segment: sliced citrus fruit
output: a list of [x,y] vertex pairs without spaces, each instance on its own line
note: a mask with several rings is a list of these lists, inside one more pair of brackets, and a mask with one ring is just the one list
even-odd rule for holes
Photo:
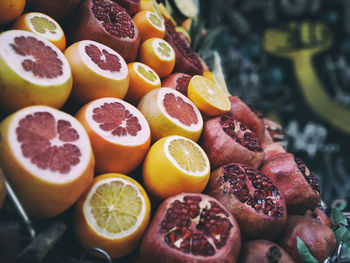
[[148,39],[156,37],[157,38],[163,38],[165,34],[165,27],[164,22],[156,13],[149,11],[141,11],[136,14],[133,18],[134,22],[138,28],[141,36],[141,42],[143,42]]
[[122,257],[126,255],[136,248],[148,224],[150,216],[150,202],[148,197],[141,185],[131,178],[122,174],[112,173],[96,176],[90,187],[81,197],[76,205],[74,227],[77,238],[83,247],[98,247],[106,251],[112,259]]
[[62,212],[70,207],[88,187],[93,177],[94,171],[94,158],[88,135],[78,120],[68,114],[53,108],[45,106],[29,106],[14,113],[2,121],[0,125],[0,133],[2,140],[0,144],[0,163],[6,176],[24,207],[30,215],[38,217],[52,217]]
[[72,97],[81,102],[88,102],[94,99],[105,97],[114,97],[122,99],[124,98],[127,92],[129,84],[129,79],[128,68],[125,61],[122,56],[112,49],[104,45],[94,41],[88,40],[83,40],[72,44],[63,52],[71,66],[73,77],[73,82]]
[[157,73],[159,77],[164,77],[168,75],[173,71],[175,64],[175,54],[174,50],[170,44],[164,40],[159,38],[150,38],[144,42],[140,47],[139,52],[139,60],[149,66]]
[[152,90],[161,87],[161,81],[157,73],[151,68],[143,63],[137,62],[133,62],[128,64],[129,76],[129,86],[127,94],[125,100],[135,105],[136,105],[145,94]]
[[42,13],[36,12],[29,12],[31,13],[26,13],[17,18],[13,26],[13,29],[25,30],[34,33],[38,34],[46,39],[58,47],[62,52],[66,46],[66,38],[64,32],[58,23],[54,19],[47,15]]
[[203,149],[193,141],[181,136],[169,136],[159,140],[153,144],[147,154],[143,164],[143,181],[146,188],[151,194],[159,198],[164,199],[182,192],[190,192],[199,193],[203,191],[209,179],[210,170],[210,166],[208,158]]
[[19,30],[11,30],[0,34],[0,77],[1,81],[0,94],[0,107],[7,111],[15,111],[27,106],[40,104],[59,108],[65,103],[69,96],[72,88],[72,76],[70,67],[68,62],[61,51],[49,41],[38,35],[27,31]]
[[26,0],[1,0],[0,3],[0,25],[6,24],[10,22],[20,16],[24,9],[25,8]]
[[102,98],[90,102],[81,108],[76,117],[84,126],[90,138],[96,161],[95,169],[98,173],[115,172],[128,174],[138,166],[142,161],[150,146],[151,135],[149,126],[145,117],[141,114],[139,110],[132,105],[122,100],[115,98]]
[[198,75],[194,75],[191,79],[188,86],[188,96],[199,109],[202,113],[208,116],[214,116],[223,114],[229,111],[231,106],[228,97],[222,89],[218,87],[215,83],[205,77]]
[[194,141],[198,140],[201,134],[203,126],[203,119],[201,113],[193,103],[185,96],[176,90],[169,88],[158,88],[146,94],[139,103],[138,108],[145,117],[150,125],[152,140],[154,142],[159,139],[170,135],[180,135],[188,138]]

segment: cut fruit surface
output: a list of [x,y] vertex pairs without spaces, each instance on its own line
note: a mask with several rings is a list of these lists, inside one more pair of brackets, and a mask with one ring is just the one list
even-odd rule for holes
[[148,224],[150,216],[150,202],[148,197],[141,185],[131,178],[122,174],[112,173],[97,176],[94,180],[90,187],[78,201],[75,211],[75,222],[74,227],[76,235],[80,243],[85,247],[98,247],[105,250],[112,258],[118,258],[126,255],[136,248],[144,231]]
[[77,114],[77,118],[85,128],[89,136],[92,146],[96,161],[95,169],[99,173],[112,172],[129,173],[137,167],[142,161],[149,148],[151,139],[151,134],[149,126],[146,119],[137,108],[122,100],[115,98],[102,98],[90,102],[81,108]]
[[62,51],[66,48],[66,38],[64,33],[62,29],[58,23],[52,18],[45,14],[37,12],[31,12],[22,15],[17,18],[13,26],[13,29],[25,30],[30,32],[35,33],[43,37],[58,47]]
[[148,39],[154,37],[159,38],[163,38],[165,34],[165,27],[164,22],[156,13],[149,11],[142,11],[138,13],[133,17],[134,24],[135,23],[139,30],[141,38],[141,42],[143,42]]
[[129,75],[130,79],[128,91],[125,100],[133,104],[133,105],[137,105],[141,98],[147,93],[152,90],[160,87],[161,83],[160,79],[157,73],[151,68],[145,64],[140,62],[134,62],[128,64]]
[[163,199],[182,192],[192,192],[199,193],[203,191],[209,179],[210,167],[209,161],[205,153],[201,147],[193,141],[181,136],[169,136],[161,139],[152,145],[146,156],[143,166],[143,179],[145,186],[149,192],[158,197]]
[[178,10],[180,13],[186,17],[192,17],[190,18],[197,16],[198,12],[198,10],[193,1],[194,0],[173,0],[175,6]]
[[139,103],[138,108],[145,117],[150,125],[152,140],[153,142],[169,135],[180,135],[188,138],[194,141],[198,140],[201,134],[203,126],[203,119],[201,114],[195,105],[184,95],[174,89],[168,88],[160,88],[151,91],[145,95]]
[[123,99],[127,92],[129,84],[129,72],[125,61],[122,56],[112,49],[104,45],[94,41],[88,40],[83,40],[73,44],[66,49],[64,53],[71,66],[73,77],[73,83],[72,96],[78,101],[86,103],[92,100],[104,97],[113,97]]
[[173,71],[175,64],[175,53],[172,47],[169,43],[162,39],[158,38],[150,38],[143,43],[140,47],[139,53],[139,57],[140,61],[148,65],[157,73],[159,77],[164,77],[169,75]]
[[61,51],[53,44],[39,35],[23,30],[10,30],[0,34],[0,77],[2,84],[0,88],[0,107],[7,111],[12,112],[30,105],[47,105],[55,108],[59,108],[65,103],[69,96],[72,88],[72,76],[70,67],[68,62]]
[[202,76],[196,75],[190,81],[188,87],[188,96],[199,109],[203,113],[208,116],[214,116],[223,114],[229,111],[231,106],[228,97],[223,90],[218,87],[215,83],[206,78]]
[[0,129],[2,140],[0,147],[0,163],[7,177],[23,205],[29,214],[38,217],[49,217],[57,215],[71,206],[87,188],[92,179],[94,170],[94,158],[88,136],[82,125],[73,117],[63,112],[47,106],[29,106],[11,115],[1,122]]

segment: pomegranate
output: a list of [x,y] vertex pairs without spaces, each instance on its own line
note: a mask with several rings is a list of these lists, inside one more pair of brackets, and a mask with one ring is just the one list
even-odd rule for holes
[[154,263],[161,262],[208,262],[229,263],[236,262],[241,246],[241,235],[235,218],[215,199],[204,194],[182,193],[165,200],[159,207],[141,243],[141,251],[140,256],[141,262],[150,262]]
[[288,214],[303,214],[306,210],[311,209],[316,207],[320,201],[320,189],[317,178],[313,175],[301,159],[296,157],[290,153],[280,153],[269,158],[262,166],[260,170],[270,178],[274,184],[278,187],[285,199],[287,206]]
[[28,5],[28,10],[33,11],[35,11],[43,13],[57,20],[61,20],[73,14],[75,10],[78,7],[79,3],[83,0],[59,0],[61,1],[53,0],[29,0],[31,1],[27,1]]
[[184,73],[173,73],[166,77],[162,82],[162,87],[166,87],[175,89],[180,92],[184,95],[187,96],[187,90],[188,84],[192,76]]
[[259,116],[255,110],[250,107],[242,100],[239,97],[235,96],[230,96],[229,99],[231,104],[231,108],[228,114],[227,112],[227,116],[228,115],[239,121],[249,128],[261,141],[264,138],[265,130],[264,122],[263,121]]
[[123,57],[127,63],[134,61],[137,55],[138,49],[140,42],[140,36],[137,28],[129,14],[119,5],[109,0],[85,0],[79,7],[76,14],[75,13],[71,34],[73,43],[82,40],[93,40],[106,45],[113,49]]
[[140,0],[113,0],[114,2],[118,4],[125,9],[130,16],[134,15],[135,14],[140,11]]
[[286,250],[296,263],[303,262],[298,251],[297,246],[297,235],[301,238],[311,253],[319,262],[323,262],[327,257],[331,255],[336,245],[336,239],[333,232],[331,228],[317,220],[307,216],[293,215],[289,215],[287,221],[286,226],[281,236],[280,240],[279,245]]
[[282,126],[278,123],[268,118],[263,118],[263,121],[265,126],[265,130],[264,137],[263,141],[270,142],[279,142],[284,140],[284,134]]
[[243,245],[240,255],[240,261],[238,262],[245,263],[251,263],[255,262],[262,263],[292,263],[294,262],[290,255],[282,248],[277,244],[268,240],[260,239],[262,240],[255,240],[247,242]]
[[316,219],[325,224],[329,227],[332,227],[333,225],[331,220],[322,210],[317,207],[316,208],[309,210],[308,209],[305,213],[305,215],[310,217]]
[[286,153],[286,151],[281,144],[272,142],[271,143],[267,143],[266,142],[262,143],[263,152],[264,154],[263,158],[263,162],[265,162],[270,158],[275,155],[281,153]]
[[229,163],[242,163],[257,169],[261,165],[263,157],[263,152],[261,144],[259,140],[245,125],[229,116],[225,115],[210,119],[205,122],[202,137],[202,146],[209,158],[211,166],[214,169]]
[[174,71],[175,72],[185,73],[191,75],[202,75],[203,71],[203,67],[200,59],[198,54],[188,46],[188,44],[184,41],[176,30],[174,26],[171,21],[166,19],[165,22],[166,31],[164,39],[172,46],[175,52],[176,59]]
[[211,173],[209,182],[207,186],[207,192],[222,203],[231,213],[236,219],[238,223],[244,240],[249,240],[261,238],[274,238],[282,231],[285,225],[287,214],[285,202],[279,191],[269,178],[259,171],[245,165],[233,163],[219,168]]

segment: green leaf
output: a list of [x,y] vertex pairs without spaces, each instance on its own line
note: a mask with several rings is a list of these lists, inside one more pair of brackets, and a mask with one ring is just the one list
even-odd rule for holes
[[337,242],[343,241],[346,242],[350,241],[350,233],[348,229],[344,226],[342,226],[340,227],[334,231],[334,233],[336,237]]
[[340,210],[336,208],[332,208],[331,213],[331,220],[333,224],[333,225],[337,226],[337,225],[341,224],[345,226],[349,226],[348,225],[346,218]]
[[297,247],[300,255],[303,261],[303,262],[308,263],[319,263],[313,256],[303,241],[298,235],[297,237]]
[[347,205],[347,202],[344,200],[343,200],[340,202],[339,203],[336,207],[338,210],[343,211]]
[[346,258],[350,258],[350,242],[348,241],[349,242],[344,242],[342,249],[342,254],[341,252],[342,257]]

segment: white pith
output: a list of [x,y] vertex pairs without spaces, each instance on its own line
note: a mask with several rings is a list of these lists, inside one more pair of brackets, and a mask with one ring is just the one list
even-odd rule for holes
[[[60,26],[55,20],[48,16],[44,14],[35,12],[27,13],[25,19],[27,24],[28,24],[30,29],[40,35],[47,39],[55,41],[59,40],[64,34],[64,33]],[[44,34],[37,31],[31,22],[31,19],[35,17],[43,17],[45,18],[56,25],[55,34],[51,33],[50,30],[46,29]]]
[[[168,61],[174,60],[175,58],[175,53],[172,47],[169,43],[164,40],[159,38],[154,38],[152,42],[152,47],[155,52],[157,55],[157,56],[161,58],[161,60]],[[162,43],[166,45],[170,50],[170,56],[168,57],[163,55],[158,49],[160,47],[160,43]]]
[[[133,65],[133,67],[135,71],[142,79],[149,83],[153,85],[159,85],[160,83],[160,79],[157,73],[151,68],[145,64],[139,62],[135,62]],[[156,78],[156,80],[155,81],[151,81],[143,76],[138,70],[139,65],[140,66],[142,67],[147,71],[151,71],[154,75]]]
[[[132,146],[144,144],[148,140],[150,136],[150,129],[149,125],[147,121],[140,111],[132,105],[120,99],[114,98],[102,98],[94,101],[90,103],[86,110],[85,117],[87,121],[89,126],[100,136],[108,141],[112,143],[120,144],[128,146]],[[93,110],[100,107],[106,103],[112,103],[116,102],[121,103],[125,108],[127,110],[133,115],[137,118],[141,126],[141,130],[139,130],[136,136],[129,135],[120,137],[112,135],[112,131],[104,131],[98,126],[104,123],[98,123],[92,119],[93,115],[94,115]]]
[[[53,44],[41,36],[37,34],[32,33],[28,31],[20,30],[11,30],[6,32],[5,32],[0,35],[0,57],[4,59],[7,64],[19,77],[24,79],[31,83],[43,86],[47,86],[60,85],[66,83],[70,79],[71,75],[71,71],[70,66],[67,60],[61,51]],[[35,75],[30,71],[25,71],[21,64],[25,59],[33,59],[33,56],[22,56],[16,53],[10,45],[14,43],[14,38],[23,36],[26,37],[33,37],[42,42],[47,46],[54,50],[58,58],[62,61],[63,65],[62,64],[63,74],[55,78],[41,78]]]
[[[93,186],[89,192],[83,206],[83,212],[87,221],[91,228],[101,235],[107,238],[112,239],[117,239],[131,234],[137,230],[141,224],[145,215],[146,211],[145,206],[146,206],[145,201],[138,187],[130,181],[123,178],[109,178],[102,180],[93,185]],[[117,234],[113,234],[98,226],[94,217],[91,212],[90,201],[93,195],[100,186],[104,184],[108,184],[114,181],[120,181],[124,183],[124,185],[130,185],[134,187],[139,195],[142,202],[142,207],[141,212],[137,218],[136,224],[126,231],[123,231]]]
[[[192,131],[193,132],[201,130],[203,126],[203,119],[201,114],[197,107],[193,104],[193,102],[181,93],[174,89],[168,88],[162,88],[158,90],[157,103],[163,114],[174,123],[184,129],[188,131]],[[196,124],[193,123],[189,126],[182,123],[177,119],[169,115],[166,110],[163,102],[165,95],[170,93],[174,94],[177,97],[181,97],[184,101],[185,102],[191,105],[196,114],[198,121]]]
[[[147,11],[146,13],[146,17],[153,26],[157,28],[157,29],[161,31],[165,31],[165,27],[164,23],[155,12]],[[161,22],[161,26],[159,26],[157,25],[152,23],[151,16],[152,14],[156,15]]]
[[[121,55],[112,49],[102,44],[95,41],[87,40],[82,40],[84,41],[80,41],[78,46],[79,48],[79,53],[86,66],[98,74],[111,79],[120,80],[127,78],[128,74],[128,69],[125,61]],[[86,46],[90,45],[91,44],[92,44],[99,48],[102,53],[103,49],[114,55],[118,57],[121,65],[120,71],[118,72],[113,72],[109,70],[104,70],[99,67],[94,63],[90,57],[86,54],[85,49]],[[101,59],[105,59],[103,53]]]
[[[181,171],[186,174],[193,176],[203,176],[207,175],[210,171],[210,165],[209,160],[206,154],[202,148],[197,144],[191,140],[181,136],[179,136],[173,135],[175,136],[170,136],[165,140],[164,144],[163,149],[166,156],[174,166],[175,166]],[[174,157],[170,154],[169,150],[169,146],[173,140],[179,140],[179,139],[188,141],[196,147],[202,154],[202,155],[205,160],[206,166],[204,170],[200,172],[194,172],[183,169],[177,162]]]
[[[44,106],[30,106],[19,111],[15,114],[9,127],[8,138],[10,148],[18,162],[26,170],[35,177],[39,178],[45,181],[55,183],[59,183],[63,184],[72,181],[84,172],[91,158],[92,153],[88,136],[85,130],[79,122],[72,116],[66,113],[50,107]],[[23,156],[21,148],[22,144],[18,142],[17,138],[16,129],[18,126],[20,120],[36,112],[48,112],[52,114],[57,122],[59,120],[67,120],[71,125],[71,127],[75,129],[79,135],[78,140],[69,143],[76,145],[80,150],[81,154],[79,163],[71,168],[70,172],[66,174],[62,174],[58,172],[53,172],[48,169],[42,169],[32,163],[30,159]],[[63,143],[59,140],[58,135],[50,141],[52,146],[53,145],[61,146]]]

